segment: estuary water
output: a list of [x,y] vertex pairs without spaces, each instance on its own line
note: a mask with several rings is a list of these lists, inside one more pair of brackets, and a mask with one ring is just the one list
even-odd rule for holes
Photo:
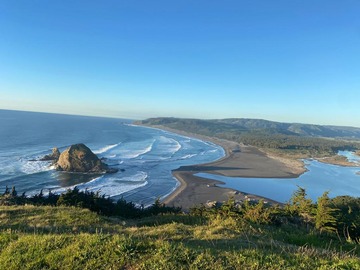
[[[2,193],[6,186],[15,186],[18,193],[25,192],[29,195],[37,193],[43,188],[45,194],[50,190],[55,193],[60,193],[76,186],[82,190],[98,191],[115,199],[123,198],[138,204],[148,205],[153,203],[155,199],[164,197],[171,193],[179,184],[170,171],[181,166],[211,162],[224,156],[224,150],[220,147],[211,143],[186,137],[160,130],[132,125],[130,120],[120,119],[27,112],[0,110],[0,193]],[[74,143],[84,143],[110,166],[115,168],[126,170],[113,174],[100,175],[86,174],[75,174],[55,171],[51,166],[51,162],[43,161],[34,161],[50,153],[52,148],[57,146],[61,152]]]
[[[342,195],[347,195],[355,197],[360,196],[360,167],[347,167],[327,164],[314,160],[304,160],[306,167],[308,171],[297,178],[291,178],[287,179],[279,178],[250,178],[228,177],[205,173],[198,173],[197,176],[204,177],[225,182],[224,186],[230,188],[244,192],[261,196],[281,202],[287,202],[293,193],[299,186],[306,189],[309,198],[314,201],[326,191],[329,191],[329,197],[334,197]],[[360,157],[349,151],[339,151],[339,155],[347,156],[348,160],[356,163],[360,163]]]

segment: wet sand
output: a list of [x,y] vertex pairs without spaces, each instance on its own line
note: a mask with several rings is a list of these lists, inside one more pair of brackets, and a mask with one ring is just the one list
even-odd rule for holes
[[[203,204],[210,204],[216,201],[219,202],[225,201],[232,197],[236,200],[262,199],[255,195],[247,194],[227,188],[221,187],[222,182],[205,178],[195,176],[196,173],[203,172],[220,175],[234,177],[263,178],[295,178],[306,171],[304,164],[300,161],[287,159],[268,155],[254,147],[240,144],[230,141],[193,134],[162,127],[157,127],[159,128],[190,137],[194,137],[203,140],[212,142],[223,147],[226,153],[225,157],[217,161],[205,164],[187,166],[183,166],[173,171],[173,175],[178,179],[181,185],[170,195],[162,201],[169,206],[181,206],[184,210],[188,210],[192,206]],[[266,201],[273,202],[272,200],[265,198]]]

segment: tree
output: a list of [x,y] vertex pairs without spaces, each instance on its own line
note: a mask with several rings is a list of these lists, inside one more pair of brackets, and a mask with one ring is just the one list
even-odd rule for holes
[[310,213],[311,215],[312,207],[312,200],[308,198],[307,197],[306,190],[298,185],[298,188],[293,194],[287,206],[287,208],[291,214],[296,214],[309,217]]
[[332,232],[336,231],[336,224],[337,220],[334,216],[336,209],[332,208],[330,205],[330,200],[328,196],[329,192],[327,191],[325,192],[324,192],[322,196],[318,198],[317,203],[315,222],[315,227],[321,231],[319,232]]
[[15,188],[15,186],[13,186],[11,192],[11,196],[16,197],[17,196],[17,192]]
[[8,187],[6,184],[5,193],[4,191],[3,195],[7,195],[11,193],[10,192]]
[[339,196],[334,198],[330,199],[332,204],[337,210],[336,214],[337,222],[336,226],[339,233],[344,234],[345,238],[354,240],[360,242],[360,198],[356,198],[348,196]]
[[265,201],[261,199],[258,203],[254,204],[251,204],[247,201],[244,202],[243,207],[243,217],[246,219],[258,224],[266,224],[270,223],[271,219],[271,213],[269,209],[265,206],[264,202]]

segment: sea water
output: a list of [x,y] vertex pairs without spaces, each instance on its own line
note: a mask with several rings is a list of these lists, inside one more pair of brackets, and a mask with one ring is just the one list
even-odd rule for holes
[[[15,186],[18,193],[26,192],[28,196],[42,191],[46,194],[50,190],[55,193],[60,193],[76,186],[81,190],[98,191],[115,199],[123,198],[137,204],[150,205],[158,198],[163,198],[170,194],[179,184],[171,174],[172,170],[184,165],[188,165],[211,162],[224,156],[224,150],[220,147],[211,143],[182,136],[162,130],[132,125],[132,120],[40,113],[0,110],[0,193],[8,186]],[[50,154],[53,147],[58,147],[61,152],[71,145],[77,143],[84,143],[110,166],[119,169],[118,173],[102,175],[65,173],[54,170],[49,161],[39,161],[45,154]]]
[[[333,197],[345,195],[356,197],[360,197],[360,167],[347,167],[322,163],[315,160],[304,160],[307,171],[299,177],[286,179],[282,178],[252,178],[228,177],[206,173],[198,173],[197,176],[204,177],[224,182],[223,186],[244,192],[261,196],[283,203],[289,201],[294,191],[300,187],[305,188],[309,198],[315,201],[326,191],[329,191],[329,197]],[[339,155],[347,157],[349,161],[356,163],[360,163],[360,157],[349,151],[339,151]]]

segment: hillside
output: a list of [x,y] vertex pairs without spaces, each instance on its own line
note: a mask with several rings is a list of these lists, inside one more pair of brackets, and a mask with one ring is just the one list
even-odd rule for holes
[[191,119],[173,118],[161,117],[159,118],[152,118],[145,120],[139,122],[143,124],[170,126],[174,128],[184,128],[197,130],[205,132],[206,131],[213,134],[214,132],[218,133],[228,131],[251,132],[257,132],[265,134],[276,134],[309,137],[320,137],[346,139],[360,139],[360,128],[350,127],[322,125],[318,125],[295,123],[284,123],[272,121],[257,119],[234,118],[228,119],[202,120],[198,119]]
[[174,208],[170,208],[156,201],[149,209],[136,208],[132,203],[121,200],[114,202],[96,193],[68,190],[65,194],[45,196],[41,193],[30,197],[18,196],[14,188],[11,193],[7,192],[0,196],[0,269],[243,269],[360,269],[359,232],[360,220],[358,214],[360,207],[360,199],[344,196],[329,199],[326,192],[315,203],[308,199],[304,189],[299,188],[285,206],[267,204],[263,201],[236,201],[230,197],[225,203],[206,208],[202,205],[192,207],[189,213],[181,213]]
[[320,234],[312,229],[293,224],[278,226],[262,224],[219,213],[208,216],[184,215],[162,215],[133,220],[103,217],[84,209],[69,207],[27,206],[0,206],[0,269],[220,269],[360,269],[360,261],[356,243],[340,242],[336,237]]
[[225,119],[221,120],[209,120],[215,122],[226,123],[238,126],[242,128],[247,128],[250,130],[273,130],[279,134],[303,136],[316,137],[339,138],[348,139],[360,139],[360,128],[352,127],[335,126],[323,125],[318,125],[295,123],[283,123],[271,121],[256,119]]
[[220,138],[251,145],[262,148],[279,151],[287,154],[298,155],[298,157],[322,157],[336,154],[338,150],[355,150],[360,149],[360,128],[348,127],[326,126],[303,124],[297,124],[283,123],[254,119],[233,119],[211,120],[192,119],[170,118],[151,118],[149,119],[136,122],[137,124],[158,127],[164,127],[196,134]]

